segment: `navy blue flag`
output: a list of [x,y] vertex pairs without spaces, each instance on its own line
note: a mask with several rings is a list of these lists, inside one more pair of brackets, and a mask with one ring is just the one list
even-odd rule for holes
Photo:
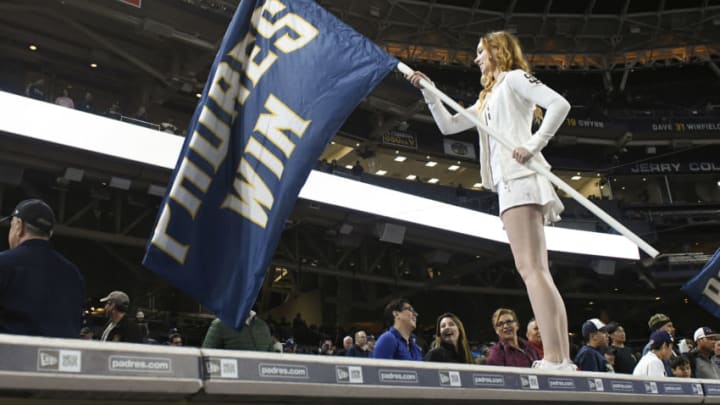
[[236,11],[217,54],[202,97],[197,107],[144,257],[143,264],[188,294],[215,314],[225,323],[240,329],[258,294],[286,220],[293,208],[300,190],[326,145],[360,101],[397,65],[398,61],[310,0],[242,0]]
[[690,280],[681,288],[690,298],[716,317],[720,318],[720,249],[718,249],[709,261],[705,265],[701,271]]

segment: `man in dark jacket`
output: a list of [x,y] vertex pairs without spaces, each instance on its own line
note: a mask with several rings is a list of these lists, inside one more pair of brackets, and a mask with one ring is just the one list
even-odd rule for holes
[[708,327],[700,327],[694,333],[694,340],[696,345],[695,349],[688,353],[688,358],[690,362],[692,374],[692,378],[715,379],[720,379],[720,368],[716,362],[716,357],[714,351],[715,342],[720,339],[720,335]]
[[130,301],[129,297],[124,291],[113,291],[99,301],[105,304],[104,311],[109,321],[101,337],[101,341],[127,342],[134,343],[141,343],[142,338],[139,325],[127,315],[129,309]]
[[85,281],[77,267],[51,248],[49,241],[52,235],[55,219],[52,209],[40,199],[31,199],[20,202],[10,216],[0,219],[0,223],[10,221],[10,229],[8,234],[9,250],[0,253],[0,333],[69,338],[77,338],[80,332],[85,301]]
[[371,352],[367,349],[367,336],[365,331],[360,330],[355,333],[354,338],[354,344],[347,351],[346,355],[350,357],[362,357],[366,358],[370,357]]
[[637,363],[637,359],[636,359],[632,349],[626,345],[626,335],[623,326],[614,321],[607,324],[606,329],[611,341],[611,348],[615,350],[615,362],[613,366],[615,372],[620,373],[632,374]]
[[575,363],[580,370],[585,371],[606,372],[613,371],[608,362],[602,353],[603,350],[608,347],[609,339],[605,324],[596,317],[585,322],[582,327],[582,334],[587,343],[579,350],[575,358]]

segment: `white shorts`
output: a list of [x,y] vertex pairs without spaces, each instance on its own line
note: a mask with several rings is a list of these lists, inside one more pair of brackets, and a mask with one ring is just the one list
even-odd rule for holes
[[500,216],[506,210],[513,207],[533,204],[542,206],[545,224],[554,223],[560,221],[560,214],[564,209],[563,205],[550,181],[543,177],[535,174],[510,180],[506,183],[502,180],[495,186],[498,193],[499,207]]

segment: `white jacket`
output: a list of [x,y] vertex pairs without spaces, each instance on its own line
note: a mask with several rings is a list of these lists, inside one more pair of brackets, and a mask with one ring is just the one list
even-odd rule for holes
[[[540,153],[562,124],[570,109],[570,104],[559,94],[525,71],[519,69],[501,73],[486,101],[484,109],[480,111],[479,101],[466,110],[481,118],[494,133],[507,138],[511,144],[524,147],[544,165],[549,168],[549,164]],[[439,99],[427,91],[422,90],[430,110],[442,134],[449,135],[470,129],[475,125],[460,114],[451,115]],[[498,162],[493,162],[492,166],[499,165],[503,181],[524,177],[535,172],[512,159],[512,153],[502,148]],[[479,134],[481,175],[482,186],[495,192],[494,182],[491,174],[490,153],[488,135],[478,128]],[[536,105],[547,109],[542,123],[536,132],[532,134],[533,111]]]

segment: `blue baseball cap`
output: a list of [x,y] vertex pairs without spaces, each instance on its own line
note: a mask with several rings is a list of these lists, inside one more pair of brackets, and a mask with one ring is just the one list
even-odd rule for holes
[[597,318],[593,318],[588,320],[583,324],[581,329],[582,335],[585,339],[589,338],[590,334],[595,332],[602,331],[602,332],[606,331],[606,324],[601,321]]
[[656,343],[662,344],[663,343],[672,343],[675,341],[672,337],[667,331],[663,330],[658,330],[654,332],[653,332],[650,337],[650,342],[651,344]]
[[47,203],[39,199],[28,199],[18,203],[11,215],[0,219],[0,223],[10,220],[12,217],[16,217],[43,232],[50,234],[52,231],[55,221],[54,213]]

